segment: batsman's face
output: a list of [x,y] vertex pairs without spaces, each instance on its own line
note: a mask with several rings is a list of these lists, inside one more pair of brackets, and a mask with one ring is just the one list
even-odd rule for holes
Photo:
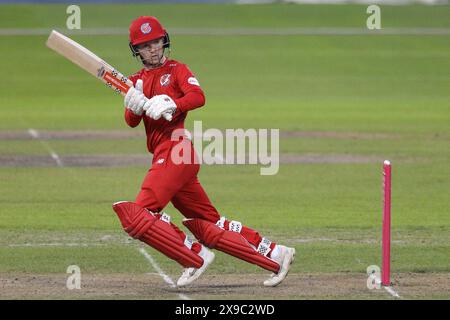
[[160,64],[162,59],[164,50],[163,45],[163,38],[158,39],[154,40],[144,43],[140,44],[136,47],[140,55],[145,62],[147,64],[151,66],[155,66]]

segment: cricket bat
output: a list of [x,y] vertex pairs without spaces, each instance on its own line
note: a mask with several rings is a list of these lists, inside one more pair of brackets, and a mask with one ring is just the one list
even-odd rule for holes
[[[54,30],[50,34],[46,44],[50,48],[57,52],[83,69],[103,82],[109,87],[123,96],[125,96],[131,86],[132,88],[134,83],[125,76],[103,60],[83,46],[69,38]],[[161,115],[168,121],[172,121],[172,112],[168,111]]]
[[106,85],[122,95],[125,96],[129,88],[133,86],[133,82],[126,77],[96,55],[78,43],[58,32],[54,30],[50,33],[46,46],[50,48],[74,63],[80,67],[106,84]]

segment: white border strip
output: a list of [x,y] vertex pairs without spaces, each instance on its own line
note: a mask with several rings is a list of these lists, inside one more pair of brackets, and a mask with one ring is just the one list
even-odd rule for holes
[[50,155],[55,161],[59,167],[63,167],[64,165],[62,161],[56,152],[50,147],[48,143],[47,143],[41,139],[38,131],[34,129],[30,128],[29,130],[28,128],[28,132],[32,138],[38,140],[44,147],[49,153]]
[[[163,271],[156,263],[154,259],[151,256],[145,249],[139,247],[138,251],[149,261],[152,266],[163,279],[167,284],[173,288],[177,287],[173,280],[165,273]],[[185,295],[181,293],[177,295],[183,300],[191,300],[190,298]]]

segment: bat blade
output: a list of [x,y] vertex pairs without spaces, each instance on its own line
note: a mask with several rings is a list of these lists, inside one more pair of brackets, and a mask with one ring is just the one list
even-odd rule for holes
[[54,30],[50,34],[45,45],[66,58],[106,84],[106,85],[110,87],[115,91],[123,95],[125,95],[129,88],[133,86],[132,80],[130,80],[95,54],[89,50],[73,40]]

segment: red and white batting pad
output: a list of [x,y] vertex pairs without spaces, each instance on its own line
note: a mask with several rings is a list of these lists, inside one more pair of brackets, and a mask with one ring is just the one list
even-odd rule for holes
[[113,209],[117,214],[125,231],[132,237],[141,241],[149,245],[179,263],[186,268],[190,267],[199,268],[203,265],[203,259],[198,255],[188,248],[169,222],[159,219],[143,208],[132,202],[119,202],[112,205]]
[[248,262],[259,266],[267,270],[277,273],[279,272],[280,266],[273,260],[261,254],[252,247],[246,239],[239,233],[223,229],[215,224],[203,219],[184,219],[183,223],[193,234],[199,241],[208,247],[214,249],[224,252]]

